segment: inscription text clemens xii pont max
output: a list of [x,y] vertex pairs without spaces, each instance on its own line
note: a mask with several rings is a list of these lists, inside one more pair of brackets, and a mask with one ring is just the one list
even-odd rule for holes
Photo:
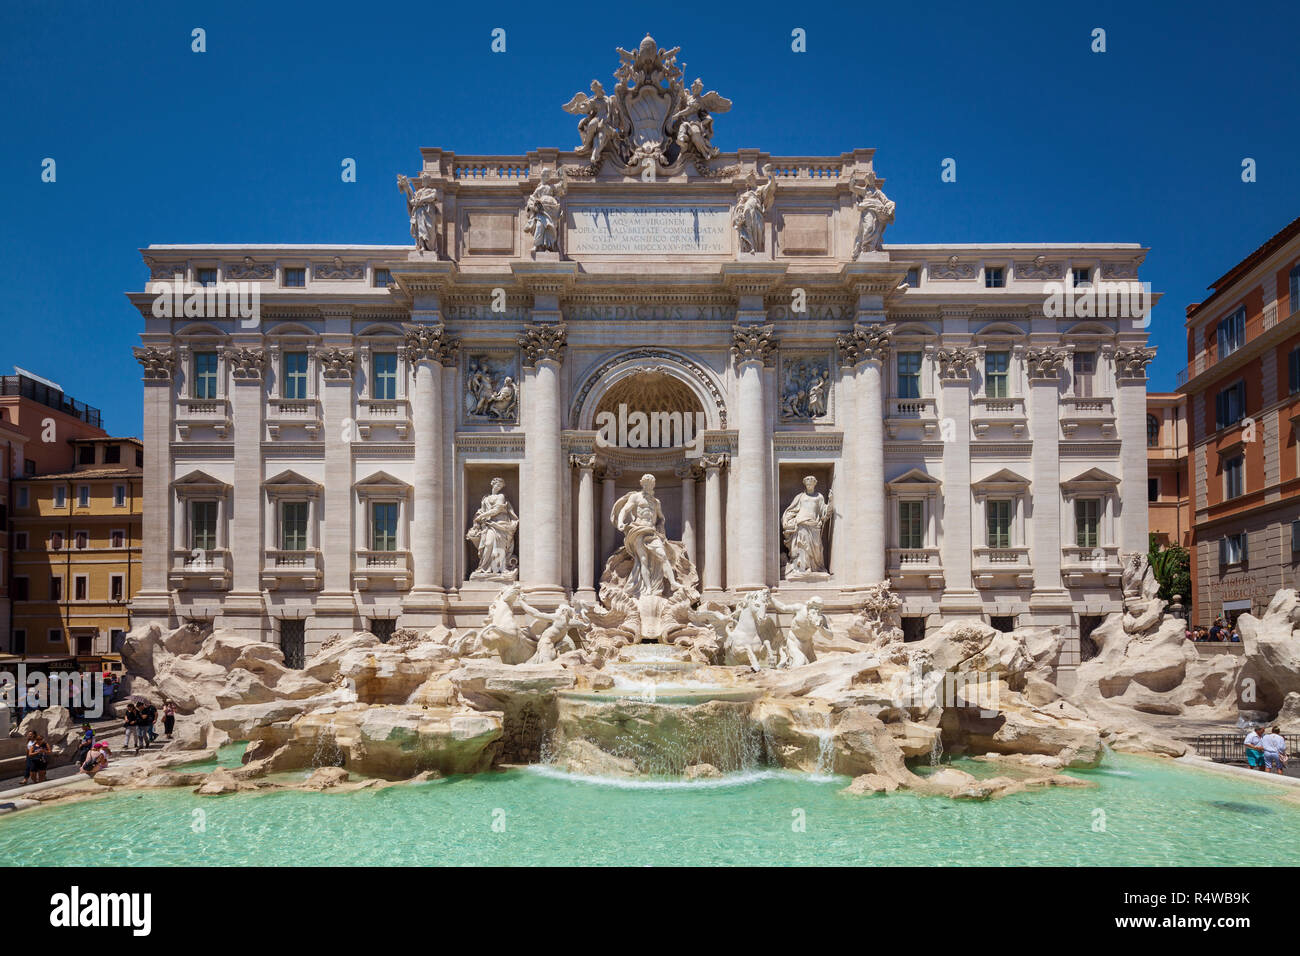
[[641,253],[724,254],[730,251],[729,212],[726,206],[667,207],[663,206],[633,207],[571,207],[566,242],[571,254],[598,254]]

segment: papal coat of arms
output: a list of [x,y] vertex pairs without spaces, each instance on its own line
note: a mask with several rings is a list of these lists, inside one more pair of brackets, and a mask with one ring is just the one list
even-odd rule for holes
[[621,64],[614,74],[617,83],[611,96],[599,81],[592,81],[590,94],[579,92],[563,107],[567,112],[582,117],[578,127],[582,142],[574,151],[591,159],[585,173],[595,175],[610,157],[630,172],[639,172],[649,165],[665,171],[691,160],[701,174],[710,175],[708,164],[721,150],[712,145],[713,114],[728,112],[732,102],[713,91],[706,92],[699,77],[687,88],[675,59],[680,49],[662,50],[648,34],[634,52],[618,48]]

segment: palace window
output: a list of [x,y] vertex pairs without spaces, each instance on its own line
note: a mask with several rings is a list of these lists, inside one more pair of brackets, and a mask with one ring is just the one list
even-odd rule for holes
[[1288,360],[1288,378],[1289,394],[1293,394],[1300,391],[1300,346],[1298,346],[1289,353]]
[[124,598],[124,577],[120,574],[113,574],[110,578],[110,600],[113,602],[121,602]]
[[53,551],[62,550],[64,541],[63,533],[59,531],[51,531],[49,541],[49,549]]
[[389,287],[392,283],[391,270],[382,268],[376,268],[373,272],[373,287]]
[[398,504],[394,502],[373,502],[371,508],[371,551],[397,551]]
[[24,654],[26,651],[26,629],[14,629],[13,633],[12,652],[16,654]]
[[120,549],[125,547],[125,530],[113,530],[110,535],[111,547],[115,549]]
[[899,525],[899,547],[903,549],[920,549],[924,547],[924,525],[923,502],[914,500],[905,500],[898,503]]
[[1073,365],[1074,393],[1076,397],[1090,397],[1094,395],[1096,367],[1096,352],[1075,352],[1073,358]]
[[287,352],[283,357],[283,372],[282,397],[288,399],[307,399],[308,364],[308,357],[306,352]]
[[190,505],[190,549],[206,551],[217,549],[218,502],[214,500],[191,500]]
[[1220,322],[1217,329],[1218,358],[1222,359],[1241,348],[1245,342],[1245,307],[1242,306]]
[[217,399],[217,385],[218,356],[216,352],[196,352],[193,356],[193,397],[197,399]]
[[1081,498],[1075,500],[1076,544],[1078,547],[1093,548],[1099,547],[1099,537],[1101,506],[1101,499],[1089,498],[1085,499]]
[[25,601],[29,599],[29,578],[25,576],[21,577],[13,577],[12,599],[16,601]]
[[55,509],[62,509],[66,508],[67,502],[67,491],[66,487],[60,485],[53,488],[53,497]]
[[200,268],[196,270],[196,281],[198,285],[206,287],[217,285],[217,269],[213,268]]
[[77,508],[85,508],[89,507],[90,501],[90,489],[88,485],[79,485],[77,489]]
[[1238,565],[1246,562],[1248,555],[1248,545],[1246,532],[1235,533],[1220,539],[1219,558],[1221,566]]
[[1148,414],[1146,419],[1147,425],[1147,443],[1148,447],[1155,447],[1159,445],[1160,421],[1155,415]]
[[397,398],[397,354],[393,352],[378,352],[373,354],[372,360],[373,370],[372,398],[380,400],[393,399]]
[[985,354],[985,392],[987,398],[1004,398],[1009,397],[1009,352],[1001,351],[992,351]]
[[1246,392],[1244,379],[1221,391],[1216,396],[1215,404],[1216,412],[1216,429],[1221,429],[1234,425],[1242,420],[1245,415],[1245,408]]
[[74,600],[79,601],[86,601],[88,598],[88,575],[76,575],[74,578]]
[[1293,559],[1300,557],[1300,520],[1292,521],[1291,530],[1291,550]]
[[113,506],[117,508],[125,507],[126,503],[126,485],[122,484],[116,484],[114,488]]
[[1154,503],[1159,501],[1160,481],[1158,477],[1148,478],[1148,503]]
[[29,537],[27,532],[16,532],[14,536],[14,550],[19,551],[24,551],[28,549],[29,545]]
[[290,288],[301,288],[306,286],[306,271],[305,267],[286,267],[283,271],[283,286]]
[[89,535],[87,531],[77,531],[74,535],[75,548],[79,550],[84,550],[88,548]]
[[288,551],[302,551],[307,550],[309,505],[307,501],[286,501],[281,504],[281,524],[280,549]]
[[1005,278],[1004,269],[1000,267],[985,267],[985,288],[1003,288],[1005,285]]
[[1224,489],[1225,499],[1231,499],[1241,496],[1244,492],[1244,455],[1237,455],[1226,460],[1223,465],[1224,475]]
[[988,501],[986,505],[987,523],[987,547],[997,549],[1006,549],[1011,547],[1011,537],[1012,501],[1004,499]]
[[1076,266],[1072,268],[1073,278],[1073,285],[1077,287],[1080,286],[1086,286],[1091,284],[1091,268],[1084,266]]
[[1290,310],[1293,314],[1300,311],[1300,264],[1293,266],[1289,273],[1289,298]]
[[119,464],[121,459],[121,445],[109,445],[104,448],[104,458],[103,460],[105,464]]
[[83,445],[78,448],[78,465],[93,465],[95,462],[95,449],[94,445]]
[[905,282],[909,288],[914,289],[919,288],[920,285],[919,270],[914,268],[906,271]]
[[920,352],[900,352],[897,356],[897,398],[920,398],[920,373],[922,356]]
[[50,581],[49,590],[50,600],[55,601],[61,601],[63,597],[63,577],[57,576],[51,576]]
[[29,490],[27,486],[22,486],[16,489],[16,508],[25,509],[29,507]]

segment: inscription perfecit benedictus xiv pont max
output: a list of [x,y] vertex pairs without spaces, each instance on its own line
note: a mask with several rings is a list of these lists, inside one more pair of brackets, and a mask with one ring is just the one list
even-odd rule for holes
[[637,207],[615,206],[571,207],[568,213],[567,243],[570,254],[633,253],[727,254],[730,250],[729,209],[725,206],[657,206]]

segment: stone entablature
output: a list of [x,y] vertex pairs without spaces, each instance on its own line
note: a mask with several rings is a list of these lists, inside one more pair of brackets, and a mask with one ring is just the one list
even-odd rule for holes
[[[410,246],[149,246],[149,284],[130,298],[145,319],[139,356],[145,385],[146,544],[171,560],[147,563],[136,620],[217,616],[227,625],[273,638],[281,618],[306,618],[309,644],[377,618],[414,626],[477,624],[490,598],[479,555],[464,538],[485,498],[501,494],[518,516],[517,577],[536,606],[591,594],[614,545],[608,508],[648,473],[656,477],[668,529],[699,571],[702,592],[715,598],[762,586],[821,596],[832,615],[856,610],[861,589],[895,577],[908,617],[1008,613],[1068,628],[1076,605],[1120,607],[1112,579],[1121,551],[1145,550],[1145,330],[1124,319],[1048,317],[1042,283],[1084,267],[1133,274],[1146,250],[1130,244],[893,245],[876,241],[895,213],[866,149],[829,157],[773,157],[756,150],[713,153],[686,133],[687,162],[668,145],[652,183],[587,153],[542,149],[517,157],[465,157],[429,148],[409,186]],[[157,282],[197,281],[258,283],[260,317],[156,315]],[[800,560],[791,562],[780,517],[797,494],[826,494],[823,552],[804,533]],[[637,444],[635,413],[677,433],[679,441]],[[1005,268],[1000,286],[985,283],[988,268]]]

